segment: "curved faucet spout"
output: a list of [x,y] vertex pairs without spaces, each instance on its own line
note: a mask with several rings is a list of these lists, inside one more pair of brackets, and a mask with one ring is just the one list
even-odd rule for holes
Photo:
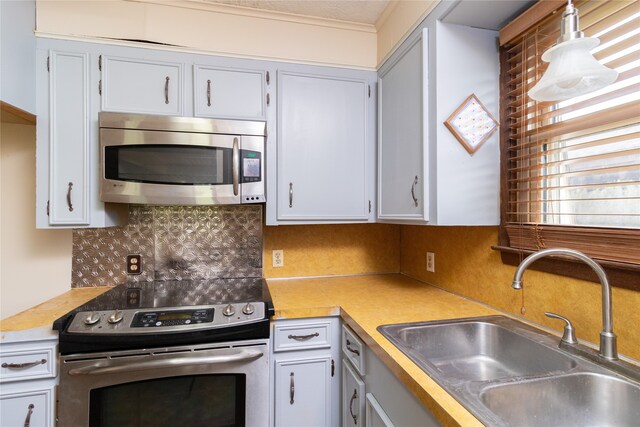
[[565,256],[577,259],[583,262],[592,268],[598,276],[602,289],[602,315],[603,329],[600,335],[600,355],[605,358],[611,360],[618,360],[616,336],[613,332],[612,307],[611,288],[605,272],[599,264],[581,252],[572,249],[554,248],[541,250],[530,255],[522,261],[516,270],[513,278],[512,287],[515,289],[522,289],[523,284],[522,277],[526,269],[535,261],[546,256],[557,255]]

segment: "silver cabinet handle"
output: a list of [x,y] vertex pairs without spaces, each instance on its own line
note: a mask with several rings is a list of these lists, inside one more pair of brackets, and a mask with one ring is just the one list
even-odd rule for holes
[[360,351],[356,349],[351,348],[350,345],[352,344],[347,338],[346,343],[346,349],[351,352],[357,355],[358,356],[360,355]]
[[357,393],[357,389],[354,389],[353,394],[350,399],[349,407],[349,411],[351,416],[353,419],[355,425],[357,425],[357,415],[353,413],[353,408],[352,408],[354,400],[358,398]]
[[415,176],[411,189],[411,194],[416,208],[417,206],[418,208],[418,200],[415,194],[415,188],[418,183],[418,176]]
[[40,360],[31,362],[23,363],[2,363],[1,367],[3,368],[16,369],[24,369],[32,367],[43,364],[46,364],[47,360],[46,359],[42,359]]
[[246,349],[225,351],[215,355],[196,357],[190,355],[179,357],[164,358],[159,360],[133,362],[127,361],[124,362],[120,361],[99,361],[94,364],[84,367],[69,370],[69,375],[75,376],[81,375],[111,374],[133,372],[166,368],[174,368],[182,366],[190,366],[205,365],[219,363],[236,363],[253,361],[263,356],[263,352],[255,349],[250,349]]
[[170,78],[171,77],[167,76],[165,82],[164,92],[165,96],[165,104],[169,104],[169,84]]
[[211,80],[207,80],[207,106],[211,107]]
[[67,200],[68,208],[70,212],[73,212],[73,207],[71,199],[71,194],[73,186],[73,184],[74,183],[70,182],[68,184],[67,197],[66,195]]
[[234,138],[233,144],[232,167],[233,192],[236,197],[239,193],[239,174],[240,162],[239,147],[239,143],[238,138]]
[[34,406],[35,408],[34,404],[29,404],[28,407],[28,412],[26,418],[25,417],[24,427],[30,427],[30,419],[33,412]]
[[302,335],[288,335],[288,339],[291,339],[299,341],[305,341],[310,339],[314,337],[318,337],[319,335],[319,333],[317,331],[316,333],[300,336]]
[[295,388],[294,378],[294,374],[292,371],[290,374],[290,404],[292,405],[294,404]]
[[291,181],[289,184],[289,207],[292,208],[293,204],[293,184]]

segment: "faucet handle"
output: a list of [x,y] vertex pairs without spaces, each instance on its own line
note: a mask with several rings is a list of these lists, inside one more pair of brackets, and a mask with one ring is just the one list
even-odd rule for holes
[[564,333],[560,341],[569,344],[577,344],[578,342],[575,335],[575,331],[572,324],[569,319],[554,313],[550,312],[543,313],[548,317],[561,320],[565,322]]

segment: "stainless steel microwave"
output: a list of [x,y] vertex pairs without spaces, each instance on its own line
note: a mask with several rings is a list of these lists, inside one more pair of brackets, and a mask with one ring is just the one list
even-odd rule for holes
[[99,116],[100,138],[100,199],[105,202],[170,205],[201,205],[255,203],[265,202],[264,157],[266,134],[266,123],[259,121],[243,121],[101,112]]

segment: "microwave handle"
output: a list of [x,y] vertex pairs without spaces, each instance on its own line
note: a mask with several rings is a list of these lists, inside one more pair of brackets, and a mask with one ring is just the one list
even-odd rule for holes
[[236,197],[239,193],[239,173],[240,163],[239,142],[237,136],[233,141],[232,169],[233,192]]

